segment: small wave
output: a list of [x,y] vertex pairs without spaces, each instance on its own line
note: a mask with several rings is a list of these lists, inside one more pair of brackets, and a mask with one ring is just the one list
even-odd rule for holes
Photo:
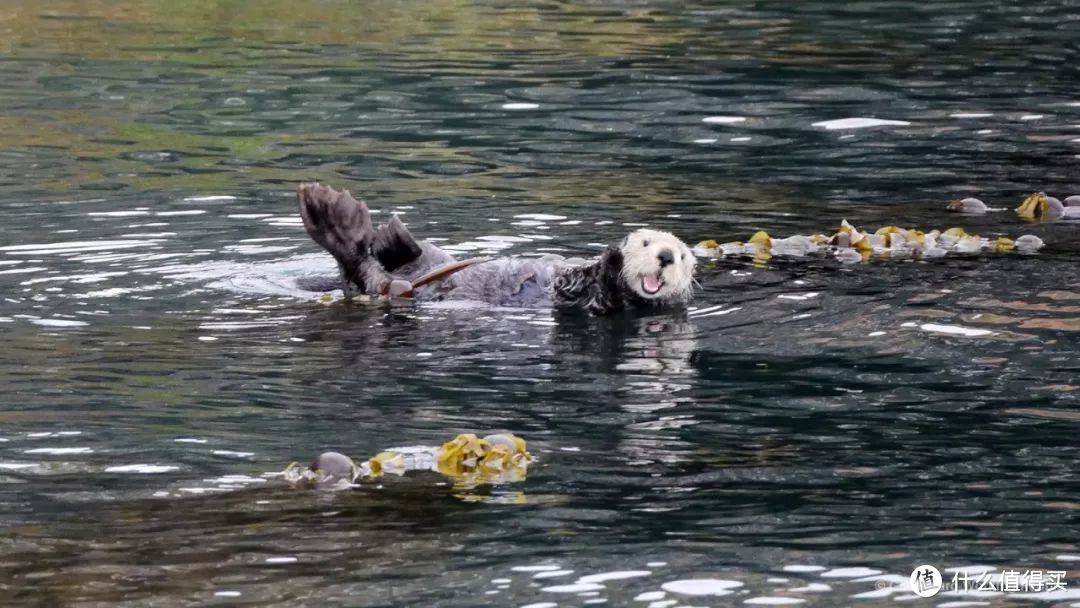
[[868,128],[883,126],[908,126],[912,124],[906,121],[869,118],[854,117],[852,118],[838,119],[813,123],[812,126],[819,127],[829,130],[844,130]]

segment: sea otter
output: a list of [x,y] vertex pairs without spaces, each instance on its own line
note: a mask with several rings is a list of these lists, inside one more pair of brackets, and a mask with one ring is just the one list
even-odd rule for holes
[[336,259],[346,296],[355,294],[409,296],[422,301],[468,300],[509,307],[580,306],[599,316],[628,308],[647,308],[685,305],[692,297],[693,275],[696,259],[688,246],[670,233],[640,228],[627,236],[618,247],[608,246],[596,261],[589,262],[550,255],[539,258],[506,257],[457,261],[449,253],[426,241],[417,241],[397,217],[374,229],[366,204],[349,193],[316,183],[301,184],[297,190],[300,212],[306,232]]

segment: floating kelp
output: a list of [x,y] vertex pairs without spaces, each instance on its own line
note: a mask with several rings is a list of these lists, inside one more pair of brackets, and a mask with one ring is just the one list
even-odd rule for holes
[[502,484],[525,480],[528,464],[533,460],[526,448],[526,442],[512,433],[498,433],[481,437],[471,434],[461,434],[441,446],[417,446],[397,448],[381,452],[358,464],[344,454],[329,452],[321,454],[307,468],[294,462],[283,471],[283,478],[290,483],[313,483],[323,488],[340,489],[354,486],[363,481],[375,480],[387,475],[401,476],[413,471],[427,471],[436,472],[467,485]]
[[984,214],[990,211],[1000,211],[1003,209],[992,209],[981,200],[977,198],[968,197],[963,199],[957,199],[949,201],[946,206],[946,210],[961,213],[977,215]]
[[718,243],[714,240],[701,241],[694,248],[694,254],[700,257],[748,256],[762,262],[772,256],[784,256],[803,257],[816,254],[831,254],[843,263],[860,262],[875,257],[933,258],[949,254],[1008,253],[1013,251],[1026,254],[1035,253],[1044,246],[1043,241],[1034,235],[1025,235],[1013,240],[1006,237],[990,238],[969,234],[961,228],[950,228],[944,231],[934,230],[927,232],[895,226],[885,226],[872,233],[860,231],[845,220],[834,234],[795,235],[784,238],[775,238],[763,231],[757,232],[745,242]]
[[[1080,195],[1067,196],[1064,201],[1041,192],[1037,192],[1026,196],[1015,211],[1022,219],[1035,220],[1080,219]],[[978,198],[965,198],[949,201],[946,206],[946,210],[967,214],[978,215],[993,211],[1005,211],[1000,208],[991,208]]]
[[1069,196],[1064,203],[1055,197],[1048,196],[1041,191],[1028,196],[1015,210],[1018,215],[1023,218],[1033,220],[1080,219],[1080,200],[1080,196]]

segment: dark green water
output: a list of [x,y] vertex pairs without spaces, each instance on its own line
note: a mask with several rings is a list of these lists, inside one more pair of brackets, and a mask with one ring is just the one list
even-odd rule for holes
[[[587,606],[755,605],[782,596],[805,606],[905,604],[908,574],[919,564],[1070,571],[1069,591],[1036,599],[997,595],[945,595],[907,605],[1080,604],[1077,352],[1080,324],[1078,224],[1022,224],[1010,211],[963,219],[940,210],[949,197],[975,195],[1010,210],[1027,191],[1080,194],[1080,6],[1076,2],[636,3],[204,2],[9,2],[0,7],[0,323],[5,341],[0,366],[0,604],[25,605]],[[1037,257],[995,256],[841,266],[825,259],[701,262],[696,310],[682,317],[554,318],[549,312],[326,306],[281,291],[280,278],[333,265],[302,232],[292,199],[295,183],[312,178],[353,189],[385,217],[397,210],[415,232],[470,251],[590,253],[640,223],[674,231],[688,241],[827,230],[845,217],[859,225],[962,226],[977,234],[1038,234],[1049,244]],[[459,432],[509,429],[525,437],[538,460],[522,484],[462,491],[421,475],[334,495],[290,489],[262,476],[330,448],[362,458],[394,445],[438,444]],[[692,596],[662,585],[691,578],[740,582],[726,595]],[[830,131],[816,122],[873,117],[910,124]],[[578,580],[616,571],[628,578]]]

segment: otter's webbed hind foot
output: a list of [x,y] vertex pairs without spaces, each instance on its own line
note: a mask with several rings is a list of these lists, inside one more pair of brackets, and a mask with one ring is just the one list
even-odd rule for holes
[[299,209],[305,229],[311,238],[329,252],[337,262],[342,275],[344,291],[347,296],[353,295],[357,289],[362,293],[372,295],[382,293],[392,280],[371,252],[375,234],[366,204],[357,200],[347,191],[338,191],[314,182],[299,185],[298,196]]
[[375,231],[371,249],[374,256],[387,271],[391,272],[414,261],[422,255],[423,251],[420,245],[396,214],[385,224],[380,226]]

